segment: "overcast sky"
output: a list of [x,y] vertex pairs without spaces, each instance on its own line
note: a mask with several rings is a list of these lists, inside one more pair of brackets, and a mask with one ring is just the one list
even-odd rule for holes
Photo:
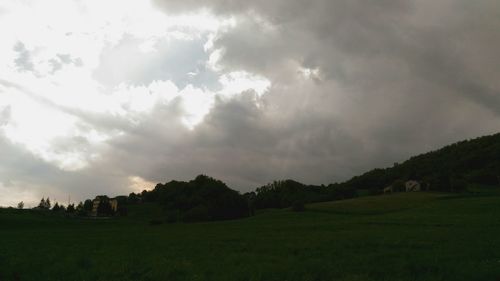
[[363,1],[359,0],[227,0],[183,1],[79,0],[32,1],[2,0],[0,6],[0,206],[13,205],[22,200],[32,207],[43,196],[62,202],[82,200],[99,194],[118,195],[141,190],[172,179],[187,180],[201,173],[221,179],[237,190],[249,191],[272,180],[290,178],[312,184],[326,184],[347,179],[372,168],[389,166],[408,157],[460,140],[498,132],[500,127],[500,2],[496,0],[396,0]]

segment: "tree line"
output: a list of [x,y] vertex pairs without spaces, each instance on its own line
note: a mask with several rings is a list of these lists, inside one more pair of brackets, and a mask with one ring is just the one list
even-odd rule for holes
[[[183,221],[187,222],[235,219],[253,215],[256,210],[270,208],[291,208],[295,210],[304,210],[304,204],[345,199],[356,197],[360,190],[368,190],[373,194],[381,193],[384,188],[390,185],[396,190],[404,190],[404,182],[408,180],[417,180],[428,190],[457,192],[464,191],[468,184],[500,185],[500,134],[458,142],[438,150],[416,156],[400,164],[396,163],[391,167],[383,169],[375,169],[344,182],[325,185],[308,185],[292,180],[275,181],[260,187],[253,191],[242,194],[230,188],[223,182],[205,175],[200,175],[190,181],[173,181],[163,184],[157,184],[153,190],[115,197],[120,207],[118,213],[122,215],[127,215],[127,206],[145,203],[157,203],[163,207],[167,215],[166,220],[170,222]],[[65,207],[57,203],[52,207],[49,198],[43,198],[37,208],[43,210],[49,210],[87,216],[92,212],[93,202],[89,199],[76,205],[72,204]],[[98,196],[101,202],[97,214],[106,216],[117,215],[111,209],[109,203],[110,199],[106,196]],[[20,208],[25,205],[20,201]]]
[[469,184],[500,185],[500,134],[495,134],[449,145],[441,149],[416,156],[400,164],[396,163],[391,167],[383,169],[375,169],[344,182],[325,185],[308,185],[292,180],[275,181],[266,185],[259,187],[255,191],[242,194],[230,189],[221,181],[202,175],[189,182],[172,181],[165,184],[159,184],[151,191],[144,191],[138,194],[132,193],[126,199],[127,203],[148,202],[157,202],[164,206],[169,212],[171,221],[183,220],[187,221],[228,219],[253,215],[256,210],[268,208],[291,208],[295,210],[303,210],[303,204],[346,199],[356,197],[363,190],[367,190],[373,194],[380,194],[385,187],[392,185],[395,190],[403,191],[405,182],[409,180],[416,180],[427,190],[435,191],[458,192],[464,191]]
[[[92,200],[85,200],[85,203],[79,202],[79,204],[75,206],[75,204],[71,203],[66,206],[57,202],[56,201],[53,205],[49,197],[45,198],[46,197],[42,198],[37,206],[33,208],[34,210],[47,211],[51,211],[55,213],[62,213],[73,214],[82,216],[86,216],[92,209]],[[24,202],[18,202],[17,209],[24,209]]]
[[291,180],[277,181],[261,187],[252,192],[242,194],[229,188],[224,182],[205,175],[200,175],[188,182],[178,181],[173,181],[163,184],[159,184],[151,191],[144,190],[140,193],[131,193],[126,200],[126,204],[158,203],[166,210],[168,222],[184,221],[188,222],[236,219],[254,215],[256,210],[270,208],[286,208],[291,207],[298,211],[303,209],[303,205],[307,203],[319,202],[356,197],[356,192],[338,185],[320,186],[307,185]]

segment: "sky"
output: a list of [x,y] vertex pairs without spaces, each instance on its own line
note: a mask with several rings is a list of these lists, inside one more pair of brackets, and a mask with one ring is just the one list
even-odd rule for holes
[[360,0],[250,0],[246,1],[228,0],[84,0],[2,0],[0,6],[0,206],[15,206],[20,200],[33,207],[44,196],[61,203],[76,202],[102,194],[120,195],[152,188],[156,183],[191,179],[200,173],[224,180],[233,189],[246,192],[274,180],[290,178],[310,184],[325,184],[342,181],[376,167],[384,167],[453,142],[498,132],[500,125],[500,2],[493,0],[397,0],[364,1]]

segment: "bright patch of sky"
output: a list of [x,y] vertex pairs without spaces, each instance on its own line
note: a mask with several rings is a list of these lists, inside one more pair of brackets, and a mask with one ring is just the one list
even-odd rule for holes
[[155,187],[156,183],[151,182],[144,179],[138,176],[130,176],[129,178],[128,176],[129,185],[130,183],[129,187],[132,191],[140,193],[141,192],[144,190],[150,190]]
[[[8,196],[3,196],[0,202],[0,206],[17,206],[18,202],[23,202],[25,208],[31,208],[36,206],[36,202],[40,200],[31,190],[32,186],[30,184],[23,182],[12,182],[7,185],[1,182],[0,183],[0,194],[8,194]],[[22,188],[12,189],[11,186],[18,186]]]
[[[99,160],[100,150],[105,148],[107,141],[121,134],[119,127],[106,130],[98,129],[87,116],[98,115],[116,119],[133,126],[158,105],[164,105],[175,102],[181,107],[180,118],[187,128],[192,129],[210,112],[216,97],[228,98],[250,89],[260,95],[266,92],[271,84],[266,78],[243,71],[225,73],[215,66],[222,53],[214,48],[211,41],[219,34],[234,28],[237,24],[234,18],[218,18],[205,11],[185,15],[169,16],[154,8],[150,2],[140,0],[80,1],[56,0],[49,3],[40,1],[1,1],[0,6],[0,33],[2,37],[0,48],[0,133],[13,143],[21,145],[37,157],[66,171],[74,171],[85,168],[93,162]],[[73,143],[79,143],[78,149],[71,148]]]

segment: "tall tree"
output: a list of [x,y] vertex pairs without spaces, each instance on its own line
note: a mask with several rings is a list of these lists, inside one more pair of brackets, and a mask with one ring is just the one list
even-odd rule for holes
[[46,205],[45,200],[45,198],[42,198],[38,206],[39,209],[44,209],[45,207],[45,203]]
[[52,210],[52,211],[56,212],[60,211],[60,207],[58,203],[56,202],[53,207]]
[[86,212],[91,212],[93,207],[93,203],[92,200],[88,199],[86,201],[85,199],[83,206],[83,210]]

